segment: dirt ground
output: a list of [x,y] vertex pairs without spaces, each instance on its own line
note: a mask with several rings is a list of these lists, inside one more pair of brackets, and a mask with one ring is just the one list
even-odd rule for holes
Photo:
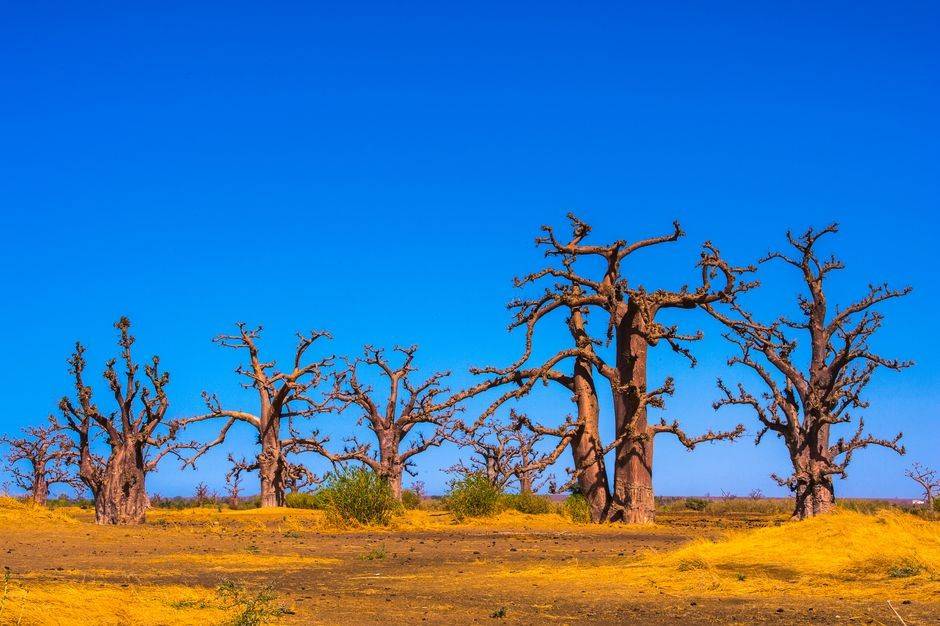
[[[226,579],[250,589],[272,586],[277,604],[289,610],[271,623],[298,624],[375,624],[556,623],[563,624],[832,623],[901,624],[886,602],[834,597],[809,599],[791,594],[721,600],[704,593],[677,594],[653,587],[618,586],[616,578],[555,576],[553,572],[575,565],[587,572],[630,562],[651,550],[664,550],[726,528],[768,525],[779,520],[750,516],[733,519],[686,515],[668,516],[649,529],[601,528],[535,519],[542,516],[505,516],[487,522],[457,525],[428,513],[416,521],[390,530],[328,531],[310,511],[263,514],[154,512],[143,527],[98,527],[90,523],[89,512],[71,512],[75,522],[41,521],[0,524],[0,564],[25,593],[10,594],[0,612],[0,623],[77,623],[69,611],[46,611],[40,590],[45,586],[75,590],[86,598],[101,588],[124,590],[130,604],[140,594],[140,612],[145,610],[142,590],[163,590],[161,607],[146,614],[146,623],[212,623],[208,613],[201,617],[195,601],[173,600],[174,588],[204,589],[207,598]],[[899,599],[893,605],[908,625],[937,623],[938,603]],[[109,607],[105,600],[83,623],[126,623],[145,619],[127,607]]]

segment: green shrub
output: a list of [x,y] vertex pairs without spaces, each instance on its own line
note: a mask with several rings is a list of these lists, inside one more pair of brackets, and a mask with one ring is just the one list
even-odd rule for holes
[[421,504],[421,497],[413,491],[409,490],[402,491],[401,503],[404,508],[408,510],[412,510],[420,508]]
[[695,511],[704,511],[708,505],[708,501],[701,498],[690,497],[685,499],[684,506],[686,508]]
[[564,500],[563,507],[564,514],[576,523],[588,523],[591,521],[590,514],[590,510],[587,502],[583,495],[579,493],[573,493]]
[[388,482],[373,472],[362,468],[351,470],[345,470],[330,475],[325,486],[320,491],[324,500],[328,521],[334,525],[343,526],[353,524],[366,524],[387,525],[390,521],[392,514],[402,506],[395,498]]
[[546,514],[552,512],[552,505],[548,498],[529,492],[515,494],[505,494],[503,497],[503,503],[505,507],[529,514]]
[[285,499],[285,505],[289,508],[306,509],[325,510],[329,506],[329,501],[325,490],[321,489],[311,493],[294,493],[286,494]]
[[459,522],[468,517],[482,517],[495,514],[500,510],[503,496],[501,489],[490,482],[485,475],[478,473],[472,473],[450,483],[450,491],[446,503],[447,508]]

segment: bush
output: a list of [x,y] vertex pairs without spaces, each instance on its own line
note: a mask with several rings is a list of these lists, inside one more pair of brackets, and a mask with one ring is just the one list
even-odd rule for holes
[[318,492],[317,496],[323,498],[328,521],[336,525],[365,524],[388,525],[393,513],[401,507],[395,498],[388,482],[373,472],[362,468],[352,469],[331,474],[326,483],[325,487]]
[[401,503],[404,508],[408,510],[412,510],[420,508],[421,504],[421,498],[419,494],[411,490],[405,490],[402,492]]
[[321,489],[311,493],[290,493],[285,495],[285,506],[289,508],[323,510],[328,509],[329,503],[326,490]]
[[548,498],[529,492],[515,494],[504,494],[503,499],[504,507],[513,509],[523,513],[532,514],[546,514],[552,512],[552,505]]
[[696,511],[704,511],[708,505],[708,501],[706,499],[690,497],[685,500],[684,504],[684,508]]
[[456,479],[450,483],[451,490],[446,502],[447,508],[459,522],[468,517],[482,517],[495,514],[500,510],[502,502],[502,490],[490,482],[485,475],[478,473],[471,473],[460,479]]
[[590,514],[590,510],[587,502],[583,495],[579,493],[573,493],[564,500],[563,507],[564,514],[576,523],[588,523],[591,521]]

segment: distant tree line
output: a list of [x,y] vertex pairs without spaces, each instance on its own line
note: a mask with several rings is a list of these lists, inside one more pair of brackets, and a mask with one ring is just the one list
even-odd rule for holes
[[[725,326],[724,337],[734,351],[727,364],[751,370],[760,390],[718,379],[719,397],[713,407],[748,406],[758,422],[757,441],[774,434],[786,447],[793,471],[775,479],[794,493],[794,519],[806,519],[835,507],[833,476],[844,476],[855,451],[877,445],[904,454],[900,433],[887,439],[868,434],[859,412],[869,405],[862,395],[877,369],[903,370],[913,363],[877,355],[868,344],[884,320],[877,306],[911,291],[870,284],[861,299],[841,307],[827,302],[825,281],[844,264],[834,257],[822,258],[816,250],[820,239],[837,231],[836,225],[787,236],[788,250],[770,253],[753,265],[730,265],[710,241],[703,244],[693,283],[671,291],[625,271],[627,257],[679,240],[684,234],[677,222],[665,235],[638,240],[590,241],[591,226],[570,214],[570,231],[564,238],[545,225],[535,243],[544,250],[546,265],[514,280],[523,295],[508,304],[513,315],[509,330],[520,328],[523,338],[519,358],[510,364],[471,368],[475,383],[457,391],[446,387],[449,371],[418,376],[417,346],[384,349],[367,345],[359,356],[314,355],[331,336],[323,330],[298,335],[296,350],[285,367],[261,352],[262,329],[238,322],[235,333],[216,336],[216,344],[239,351],[245,360],[234,372],[256,396],[251,404],[236,405],[203,391],[206,412],[173,420],[167,419],[169,375],[154,355],[142,368],[131,352],[134,341],[127,317],[117,321],[119,356],[106,362],[101,385],[95,390],[86,374],[85,347],[79,342],[67,362],[75,385],[45,426],[26,428],[20,438],[2,437],[10,451],[6,459],[17,485],[42,504],[52,484],[64,483],[91,491],[98,524],[135,524],[144,521],[147,508],[146,476],[168,455],[193,468],[207,451],[222,444],[236,425],[254,431],[258,447],[252,457],[230,460],[227,478],[237,498],[244,472],[258,472],[261,507],[284,506],[286,493],[320,481],[298,458],[301,454],[317,454],[338,467],[353,464],[367,467],[389,484],[395,497],[401,499],[403,474],[412,473],[420,454],[449,441],[473,452],[447,471],[481,474],[499,488],[514,482],[522,492],[537,490],[548,481],[554,491],[576,489],[586,500],[592,522],[644,523],[654,519],[654,438],[669,433],[690,450],[703,443],[738,439],[746,432],[743,426],[691,435],[676,421],[651,421],[648,409],[663,409],[675,389],[674,377],[660,373],[650,385],[649,352],[663,345],[696,365],[693,347],[704,335],[661,322],[663,311],[700,312]],[[745,294],[760,293],[759,268],[770,262],[790,267],[803,289],[797,297],[799,316],[760,320],[744,303]],[[569,393],[574,410],[564,420],[545,421],[505,407],[550,385]],[[361,433],[336,446],[316,428],[316,417],[331,414],[355,419]],[[209,441],[186,440],[181,434],[198,422],[217,422],[219,434]],[[543,330],[553,325],[566,329],[565,340],[554,352],[543,350]],[[918,466],[910,474],[932,499],[936,482],[929,470]],[[545,471],[568,454],[568,479],[560,482],[545,478]],[[463,419],[467,400],[488,396],[485,408],[471,420]],[[848,435],[836,437],[832,429],[855,423]],[[602,414],[601,398],[611,398],[612,414]],[[610,424],[613,438],[603,441],[601,424]],[[536,361],[536,345],[550,357]]]

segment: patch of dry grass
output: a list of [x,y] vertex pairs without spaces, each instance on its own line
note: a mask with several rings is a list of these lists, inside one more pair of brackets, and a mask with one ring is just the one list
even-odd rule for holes
[[940,526],[901,512],[885,510],[872,515],[843,511],[801,522],[791,522],[778,526],[731,533],[719,540],[700,539],[668,552],[653,552],[632,563],[589,567],[571,560],[561,565],[500,572],[497,576],[535,578],[546,576],[574,581],[591,580],[602,585],[607,583],[640,588],[652,587],[664,592],[722,597],[793,594],[864,599],[908,598],[935,601],[940,595]]
[[77,521],[63,512],[36,505],[31,502],[25,502],[9,497],[0,497],[0,526],[9,525],[39,525],[73,524]]
[[220,606],[214,590],[176,585],[134,585],[124,586],[89,582],[77,583],[55,581],[22,583],[14,580],[10,584],[5,601],[0,609],[0,624],[21,624],[25,626],[57,626],[87,624],[125,626],[129,624],[139,625],[194,626],[224,623],[231,615],[232,611]]
[[311,567],[334,565],[340,563],[340,559],[332,558],[312,557],[293,554],[289,555],[263,555],[244,552],[240,553],[206,554],[182,553],[165,555],[151,559],[151,563],[167,563],[188,566],[196,566],[200,569],[205,570],[238,573],[250,571],[278,571],[304,569]]

